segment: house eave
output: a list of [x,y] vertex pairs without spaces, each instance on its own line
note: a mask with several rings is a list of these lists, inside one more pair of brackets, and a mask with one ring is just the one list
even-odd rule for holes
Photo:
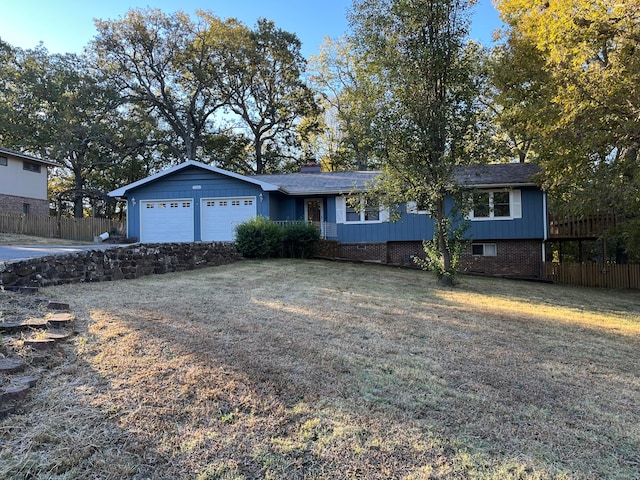
[[354,188],[347,190],[342,189],[338,190],[313,190],[301,192],[296,191],[292,191],[281,188],[280,192],[290,196],[303,197],[315,196],[336,195],[348,195],[352,193],[361,193],[366,190],[363,188]]
[[222,175],[260,186],[263,191],[278,191],[279,187],[275,185],[264,182],[239,174],[221,169],[216,167],[192,160],[189,160],[180,164],[125,186],[119,188],[108,193],[109,197],[116,197],[127,198],[127,193],[132,190],[167,176],[184,169],[192,166],[213,172]]
[[495,189],[500,188],[504,189],[505,188],[509,189],[513,188],[534,187],[538,186],[535,183],[528,182],[524,183],[499,183],[477,184],[462,184],[461,186],[465,188],[474,189]]
[[31,155],[26,154],[9,149],[0,146],[0,155],[3,154],[41,164],[52,167],[62,167],[62,164],[51,160],[39,158]]

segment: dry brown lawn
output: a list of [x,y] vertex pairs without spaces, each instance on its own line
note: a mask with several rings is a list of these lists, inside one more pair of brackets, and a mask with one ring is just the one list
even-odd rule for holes
[[91,242],[76,241],[56,238],[40,237],[7,233],[0,233],[0,245],[85,245],[91,243]]
[[640,479],[640,292],[583,289],[466,276],[456,289],[441,288],[429,273],[378,266],[311,261],[248,261],[222,267],[109,283],[62,286],[43,290],[43,296],[69,302],[86,328],[45,371],[23,411],[0,422],[0,478],[7,479],[449,479]]

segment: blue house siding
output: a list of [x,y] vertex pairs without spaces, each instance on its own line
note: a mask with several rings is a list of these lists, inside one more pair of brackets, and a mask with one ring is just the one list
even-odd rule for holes
[[[522,218],[499,220],[471,220],[464,237],[472,240],[543,239],[545,234],[544,227],[546,219],[544,192],[534,188],[521,189],[521,198]],[[344,243],[351,243],[399,241],[419,241],[433,238],[434,231],[433,220],[425,214],[403,214],[400,220],[395,222],[389,221],[378,223],[346,223],[338,225],[338,239]],[[446,203],[446,207],[450,210],[453,202],[449,198]],[[332,210],[335,216],[335,197]]]
[[431,219],[425,215],[407,214],[403,214],[400,220],[394,222],[390,221],[386,221],[378,223],[350,223],[338,224],[338,237],[341,242],[346,243],[372,243],[392,241],[408,241],[428,239],[433,238],[433,223]]
[[[205,171],[191,166],[172,175],[130,190],[128,194],[128,236],[140,238],[141,214],[141,201],[148,200],[192,199],[194,203],[194,239],[197,241],[201,239],[201,218],[200,203],[203,198],[230,197],[256,197],[257,215],[268,216],[269,210],[269,195],[263,194],[263,201],[258,200],[263,189],[256,185],[215,173]],[[134,199],[136,204],[132,204]]]
[[526,189],[521,189],[521,196],[522,218],[506,220],[471,220],[469,229],[466,233],[466,237],[475,240],[495,240],[518,239],[543,239],[545,236],[545,227],[546,217],[544,197],[545,193],[537,189],[528,188]]
[[[226,240],[232,239],[232,227],[255,213],[276,221],[295,221],[305,219],[306,199],[322,199],[324,221],[329,224],[323,232],[330,240],[337,240],[338,256],[394,263],[401,263],[422,252],[421,240],[434,238],[433,220],[423,213],[403,213],[398,221],[366,222],[346,222],[346,209],[343,197],[357,185],[363,192],[366,188],[365,180],[375,178],[377,172],[331,172],[316,174],[290,174],[247,177],[193,161],[189,161],[113,191],[110,196],[127,199],[128,236],[141,238],[141,228],[146,241],[198,241],[204,238]],[[543,260],[542,251],[547,229],[546,194],[530,182],[538,167],[525,164],[506,164],[468,167],[459,171],[457,181],[471,189],[476,188],[490,193],[483,196],[489,204],[496,198],[496,192],[509,191],[511,219],[471,219],[466,237],[482,244],[482,253],[471,248],[466,254],[467,270],[485,273],[535,275]],[[202,199],[228,199],[232,202],[213,202],[203,208]],[[145,201],[168,201],[169,205],[149,205]],[[452,208],[452,198],[446,200],[447,209]],[[192,204],[179,204],[178,200],[190,200]],[[141,212],[142,207],[159,209]],[[194,234],[186,239],[186,232]],[[162,208],[177,209],[170,212]],[[525,265],[526,271],[517,267]],[[149,222],[141,226],[142,220]]]

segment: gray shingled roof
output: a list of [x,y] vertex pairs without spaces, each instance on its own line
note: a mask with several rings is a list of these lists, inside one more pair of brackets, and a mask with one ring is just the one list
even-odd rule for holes
[[541,170],[538,165],[530,163],[509,163],[505,164],[493,164],[458,167],[455,172],[454,176],[456,183],[461,185],[476,186],[523,186],[527,185],[531,186],[536,185],[532,178]]
[[62,166],[58,163],[50,160],[47,160],[36,157],[16,151],[6,148],[0,146],[0,154],[5,154],[43,164],[50,166]]
[[[276,185],[284,192],[291,195],[332,194],[348,193],[354,190],[362,190],[379,175],[380,171],[348,171],[340,172],[303,173],[259,175],[249,177],[260,181]],[[540,170],[537,165],[529,163],[513,163],[509,164],[498,164],[467,166],[457,168],[454,176],[457,183],[466,186],[486,187],[531,186],[535,185],[532,178]]]
[[276,185],[283,191],[288,194],[294,195],[301,194],[326,194],[331,193],[335,194],[348,193],[354,190],[362,190],[368,182],[372,181],[381,173],[378,171],[345,171],[339,172],[301,173],[262,175],[257,175],[249,177],[271,184]]

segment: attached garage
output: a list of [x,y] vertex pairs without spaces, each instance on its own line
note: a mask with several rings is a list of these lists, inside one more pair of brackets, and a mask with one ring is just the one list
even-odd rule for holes
[[140,241],[146,243],[179,242],[194,242],[194,201],[191,199],[149,200],[140,202],[141,216],[141,236]]
[[227,171],[192,160],[189,160],[110,192],[110,196],[127,201],[127,237],[139,239],[142,243],[235,241],[235,227],[255,216],[269,217],[271,198],[270,192],[280,192],[280,187],[255,178]]
[[202,241],[233,241],[235,238],[235,227],[240,224],[257,215],[256,202],[256,197],[231,197],[227,198],[205,198],[201,200],[201,233]]

